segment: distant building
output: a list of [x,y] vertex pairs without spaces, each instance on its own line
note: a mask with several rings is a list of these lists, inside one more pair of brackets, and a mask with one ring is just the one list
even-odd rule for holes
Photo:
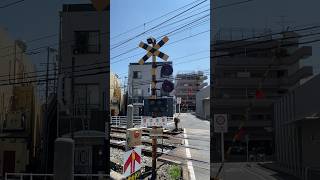
[[110,110],[111,116],[118,116],[120,112],[121,108],[122,96],[121,86],[120,81],[117,75],[113,73],[111,73],[110,76]]
[[0,158],[0,179],[4,174],[6,172],[30,172],[32,167],[35,163],[36,154],[39,153],[40,141],[41,114],[41,110],[35,84],[33,83],[29,83],[35,80],[35,74],[31,74],[27,72],[34,72],[35,70],[34,66],[25,54],[26,46],[22,41],[16,40],[15,41],[10,38],[5,30],[0,29],[0,45],[7,48],[0,48],[0,71],[4,76],[0,76]]
[[194,71],[190,72],[180,72],[176,75],[175,80],[175,96],[177,97],[181,97],[181,102],[180,109],[181,107],[181,112],[192,111],[196,111],[196,94],[199,90],[208,85],[206,82],[204,82],[207,78],[203,71]]
[[320,150],[320,133],[319,129],[320,125],[320,109],[319,111],[320,103],[320,75],[319,74],[301,86],[294,89],[285,95],[279,100],[275,102],[274,109],[274,113],[275,143],[275,160],[280,167],[281,170],[287,173],[292,174],[302,179],[309,177],[306,179],[320,179],[319,169],[320,165],[320,158],[319,154]]
[[211,116],[210,115],[210,86],[207,86],[199,90],[196,94],[196,115],[201,118],[209,120]]
[[[144,115],[144,110],[144,106],[145,100],[149,99],[151,95],[151,85],[152,79],[151,74],[152,64],[151,62],[147,62],[142,65],[138,63],[129,63],[128,82],[128,104],[133,104],[134,108],[134,115]],[[168,79],[172,80],[174,76],[166,77],[161,77],[161,68],[164,63],[168,63],[168,64],[172,65],[172,62],[157,62],[158,67],[157,68],[157,73],[156,78],[159,82],[156,85],[158,90],[156,91],[157,95],[157,98],[161,98],[165,99],[173,105],[174,97],[172,92],[170,93],[164,92],[161,87],[162,87],[162,80]],[[169,107],[168,115],[172,116],[175,111],[174,106]]]
[[[98,11],[90,4],[64,4],[60,16],[61,23],[60,42],[60,49],[58,95],[58,137],[75,137],[75,173],[96,173],[100,171],[106,172],[106,152],[104,143],[105,131],[105,121],[108,120],[110,107],[108,103],[110,87],[109,85],[110,77],[108,62],[109,52],[109,6],[102,11]],[[87,158],[83,162],[80,158]]]
[[[244,122],[244,133],[249,135],[250,138],[249,151],[258,151],[268,155],[272,155],[274,151],[274,132],[273,127],[274,123],[273,114],[273,103],[283,95],[300,84],[300,80],[308,77],[312,75],[312,67],[301,67],[298,62],[304,58],[311,56],[312,52],[312,48],[308,46],[298,47],[299,35],[294,32],[284,32],[278,37],[264,36],[247,40],[230,40],[216,39],[211,56],[211,69],[214,74],[212,80],[214,84],[212,94],[212,114],[227,113],[229,118],[228,123],[228,133],[224,136],[226,146],[230,146],[236,132],[238,132],[240,125]],[[235,148],[234,156],[242,149],[245,149],[245,143],[242,138]],[[220,151],[219,143],[217,143],[211,148],[215,151]],[[245,161],[245,150],[241,156]],[[290,46],[283,46],[289,44],[295,44]]]

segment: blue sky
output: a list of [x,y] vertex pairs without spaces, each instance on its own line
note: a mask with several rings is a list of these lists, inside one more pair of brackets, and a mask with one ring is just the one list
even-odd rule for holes
[[[0,9],[0,28],[6,28],[12,38],[17,39],[26,40],[26,41],[49,35],[55,34],[59,34],[59,11],[62,10],[62,4],[88,3],[92,2],[89,0],[26,0],[18,4],[6,8]],[[58,35],[50,38],[43,39],[39,41],[32,42],[27,44],[29,50],[31,49],[56,43],[58,42]],[[36,64],[39,69],[45,68],[45,66],[40,66],[40,63],[46,63],[46,52],[45,50],[38,54],[28,57]],[[1,6],[15,1],[11,0],[1,0],[0,5]],[[58,48],[56,44],[55,48]]]
[[[195,21],[194,27],[179,33],[168,35],[169,41],[160,50],[168,55],[169,55],[169,60],[179,64],[173,66],[174,70],[174,73],[181,71],[204,70],[209,75],[210,62],[209,61],[209,48],[210,44],[209,37],[209,17],[205,17],[209,12],[210,5],[209,0],[203,3],[182,15],[167,22],[167,24],[160,27],[155,31],[151,32],[147,32],[143,35],[136,38],[116,48],[117,44],[129,39],[165,21],[202,1],[188,0],[181,1],[163,0],[159,1],[155,0],[141,0],[137,1],[125,0],[112,0],[110,9],[111,13],[110,20],[111,24],[110,29],[110,33],[111,54],[111,70],[120,75],[121,80],[124,80],[124,76],[127,76],[128,66],[129,62],[137,62],[146,52],[143,48],[138,48],[131,52],[121,56],[117,56],[133,48],[138,47],[140,41],[146,42],[146,39],[151,36],[158,37],[180,27],[185,23],[195,20],[200,18],[198,27]],[[148,23],[149,21],[173,11],[182,7],[193,2],[191,5]],[[194,15],[194,17],[181,21],[182,19]],[[117,36],[120,34],[129,31],[127,30],[132,30],[127,33]],[[157,61],[162,61],[159,57]],[[184,40],[180,39],[188,38]]]

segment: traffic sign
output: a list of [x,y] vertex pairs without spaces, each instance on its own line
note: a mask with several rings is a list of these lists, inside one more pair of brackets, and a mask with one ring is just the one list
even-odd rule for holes
[[127,145],[128,147],[132,147],[136,146],[141,145],[141,142],[142,132],[140,128],[130,128],[128,129],[127,130],[126,139]]
[[124,162],[123,171],[123,175],[125,178],[133,174],[141,169],[141,164],[142,160],[141,155],[141,148],[138,148],[138,147],[134,149],[126,152],[124,155]]
[[164,117],[157,117],[153,118],[148,116],[144,116],[141,121],[141,127],[147,127],[156,126],[163,127],[167,125],[167,117],[163,116]]
[[226,133],[228,128],[227,123],[227,114],[214,114],[214,132],[219,133]]
[[150,130],[150,137],[158,137],[163,136],[163,128],[158,128],[154,129],[154,128]]
[[181,104],[181,97],[177,97],[177,98],[176,101],[177,99],[177,104]]
[[161,47],[169,40],[167,36],[166,36],[153,47],[143,42],[140,42],[139,47],[140,47],[148,51],[146,55],[142,57],[139,61],[139,64],[144,64],[144,62],[148,60],[152,55],[157,56],[166,61],[169,57],[169,56],[165,54],[158,50]]

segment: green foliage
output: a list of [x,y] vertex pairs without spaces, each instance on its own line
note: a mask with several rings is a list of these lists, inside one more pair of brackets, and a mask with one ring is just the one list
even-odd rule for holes
[[180,167],[176,165],[173,165],[169,167],[169,171],[170,179],[173,180],[179,180],[181,177],[181,169]]

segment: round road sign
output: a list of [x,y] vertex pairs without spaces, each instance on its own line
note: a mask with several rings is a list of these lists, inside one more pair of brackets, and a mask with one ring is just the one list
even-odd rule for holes
[[224,116],[217,116],[216,119],[216,123],[219,125],[223,125],[225,122],[226,121]]

